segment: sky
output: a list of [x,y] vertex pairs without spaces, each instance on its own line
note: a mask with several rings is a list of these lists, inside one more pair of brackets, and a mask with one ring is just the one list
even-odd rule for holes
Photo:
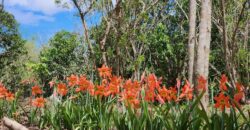
[[[35,40],[37,47],[39,47],[45,45],[52,36],[57,32],[61,30],[65,30],[73,32],[83,32],[82,28],[81,21],[79,17],[77,17],[77,11],[73,8],[71,4],[68,4],[68,8],[63,7],[58,5],[54,3],[54,0],[5,0],[5,10],[11,13],[15,16],[15,18],[19,24],[19,29],[21,34],[24,39],[29,40],[35,39]],[[100,22],[101,13],[95,13],[90,16],[87,16],[86,20],[89,27],[94,26]],[[68,2],[70,0],[64,0],[64,2]]]

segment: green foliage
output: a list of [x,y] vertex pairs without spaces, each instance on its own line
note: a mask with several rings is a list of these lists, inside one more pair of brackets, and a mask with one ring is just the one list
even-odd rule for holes
[[194,99],[196,100],[181,103],[173,102],[169,102],[164,104],[152,103],[142,100],[141,107],[138,109],[125,105],[124,103],[119,101],[117,97],[106,97],[90,96],[89,93],[78,93],[75,99],[66,98],[57,103],[53,102],[49,103],[42,111],[41,116],[36,117],[40,124],[40,128],[50,127],[48,128],[58,130],[63,128],[76,130],[81,129],[120,129],[133,130],[137,129],[140,130],[147,129],[151,130],[160,129],[170,129],[181,130],[185,129],[189,130],[198,129],[206,129],[210,130],[219,129],[250,129],[250,119],[246,116],[241,108],[232,108],[221,111],[220,109],[215,111],[210,108],[215,104],[213,104],[208,108],[203,107],[200,100],[204,93],[204,92]]
[[7,86],[12,89],[12,90],[17,88],[22,79],[22,72],[24,72],[25,68],[25,63],[24,63],[27,59],[26,55],[27,51],[24,46],[26,41],[22,40],[22,39],[18,31],[18,26],[16,21],[14,18],[14,16],[4,11],[0,11],[0,62],[0,81],[1,81],[7,85],[5,86]]
[[248,50],[244,48],[240,48],[237,53],[236,56],[236,61],[238,65],[238,72],[240,76],[240,79],[243,84],[243,85],[248,86],[250,86],[249,82],[250,66],[250,51],[248,51]]
[[52,80],[53,77],[58,79],[61,80],[65,78],[64,76],[71,75],[69,74],[76,73],[80,73],[84,71],[84,49],[79,38],[77,34],[71,33],[66,31],[62,31],[57,33],[54,37],[50,39],[48,47],[44,47],[41,51],[39,56],[39,60],[41,60],[37,63],[30,63],[29,66],[34,70],[41,82],[46,84],[44,85],[48,85],[48,82]]
[[[160,23],[155,27],[156,28],[148,32],[147,42],[148,46],[148,52],[146,56],[147,62],[146,60],[147,66],[147,67],[152,69],[152,71],[156,73],[158,75],[162,75],[164,79],[167,79],[168,84],[175,84],[175,78],[180,76],[182,75],[182,71],[184,71],[184,66],[186,54],[185,46],[184,41],[183,39],[179,39],[179,36],[175,34],[165,35],[170,33],[170,26],[169,28],[166,24]],[[171,38],[170,35],[174,35]]]

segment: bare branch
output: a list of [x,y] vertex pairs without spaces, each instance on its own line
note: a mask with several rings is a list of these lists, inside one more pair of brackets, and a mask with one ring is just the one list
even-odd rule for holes
[[187,20],[189,20],[188,16],[185,11],[184,11],[182,7],[179,3],[178,0],[175,0],[176,3],[182,11],[185,16]]
[[240,15],[235,26],[235,27],[232,37],[232,44],[235,44],[235,40],[237,31],[239,27],[239,23],[240,23],[243,17],[243,14],[248,0],[246,0],[243,4],[242,11],[241,9]]
[[92,0],[92,2],[89,7],[85,12],[82,11],[78,2],[76,1],[78,0],[72,0],[74,4],[77,9],[81,19],[83,26],[85,35],[85,39],[89,47],[91,55],[92,54],[94,54],[94,51],[91,43],[90,42],[88,34],[88,29],[85,19],[85,15],[91,10],[94,3],[94,0]]

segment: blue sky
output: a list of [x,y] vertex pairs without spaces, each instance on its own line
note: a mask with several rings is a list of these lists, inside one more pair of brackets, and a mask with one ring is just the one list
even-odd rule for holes
[[[35,37],[37,47],[39,47],[47,43],[49,39],[50,38],[57,32],[61,30],[66,30],[70,31],[81,32],[82,34],[82,27],[80,19],[76,16],[77,13],[69,2],[68,1],[70,0],[64,0],[64,2],[68,2],[68,8],[66,8],[60,7],[54,3],[54,0],[6,0],[5,5],[5,10],[6,10],[14,15],[19,24],[20,31],[23,38],[29,40],[30,40]],[[101,14],[97,13],[93,14],[91,15],[93,16],[88,16],[86,20],[89,27],[93,26],[99,23],[100,21]]]

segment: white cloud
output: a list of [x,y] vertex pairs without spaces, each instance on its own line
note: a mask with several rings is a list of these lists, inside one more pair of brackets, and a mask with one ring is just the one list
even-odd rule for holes
[[[56,4],[55,1],[56,0],[7,0],[5,1],[6,9],[7,11],[12,13],[15,17],[19,23],[24,24],[29,24],[36,25],[40,23],[38,22],[46,21],[51,22],[55,20],[54,15],[55,15],[61,12],[71,11],[73,9],[71,8],[63,8],[63,7]],[[69,0],[62,0],[62,3],[69,2]]]
[[18,22],[22,24],[35,25],[39,24],[39,22],[45,21],[49,22],[53,22],[55,20],[54,17],[45,15],[35,14],[34,12],[26,11],[18,10],[13,8],[9,8],[8,11],[9,12],[13,14]]
[[[57,5],[55,2],[55,0],[7,0],[6,3],[6,5],[11,7],[18,6],[22,8],[24,10],[33,11],[42,13],[46,15],[53,15],[60,12],[68,11],[71,9],[67,9]],[[70,1],[68,0],[62,0],[65,2]]]

